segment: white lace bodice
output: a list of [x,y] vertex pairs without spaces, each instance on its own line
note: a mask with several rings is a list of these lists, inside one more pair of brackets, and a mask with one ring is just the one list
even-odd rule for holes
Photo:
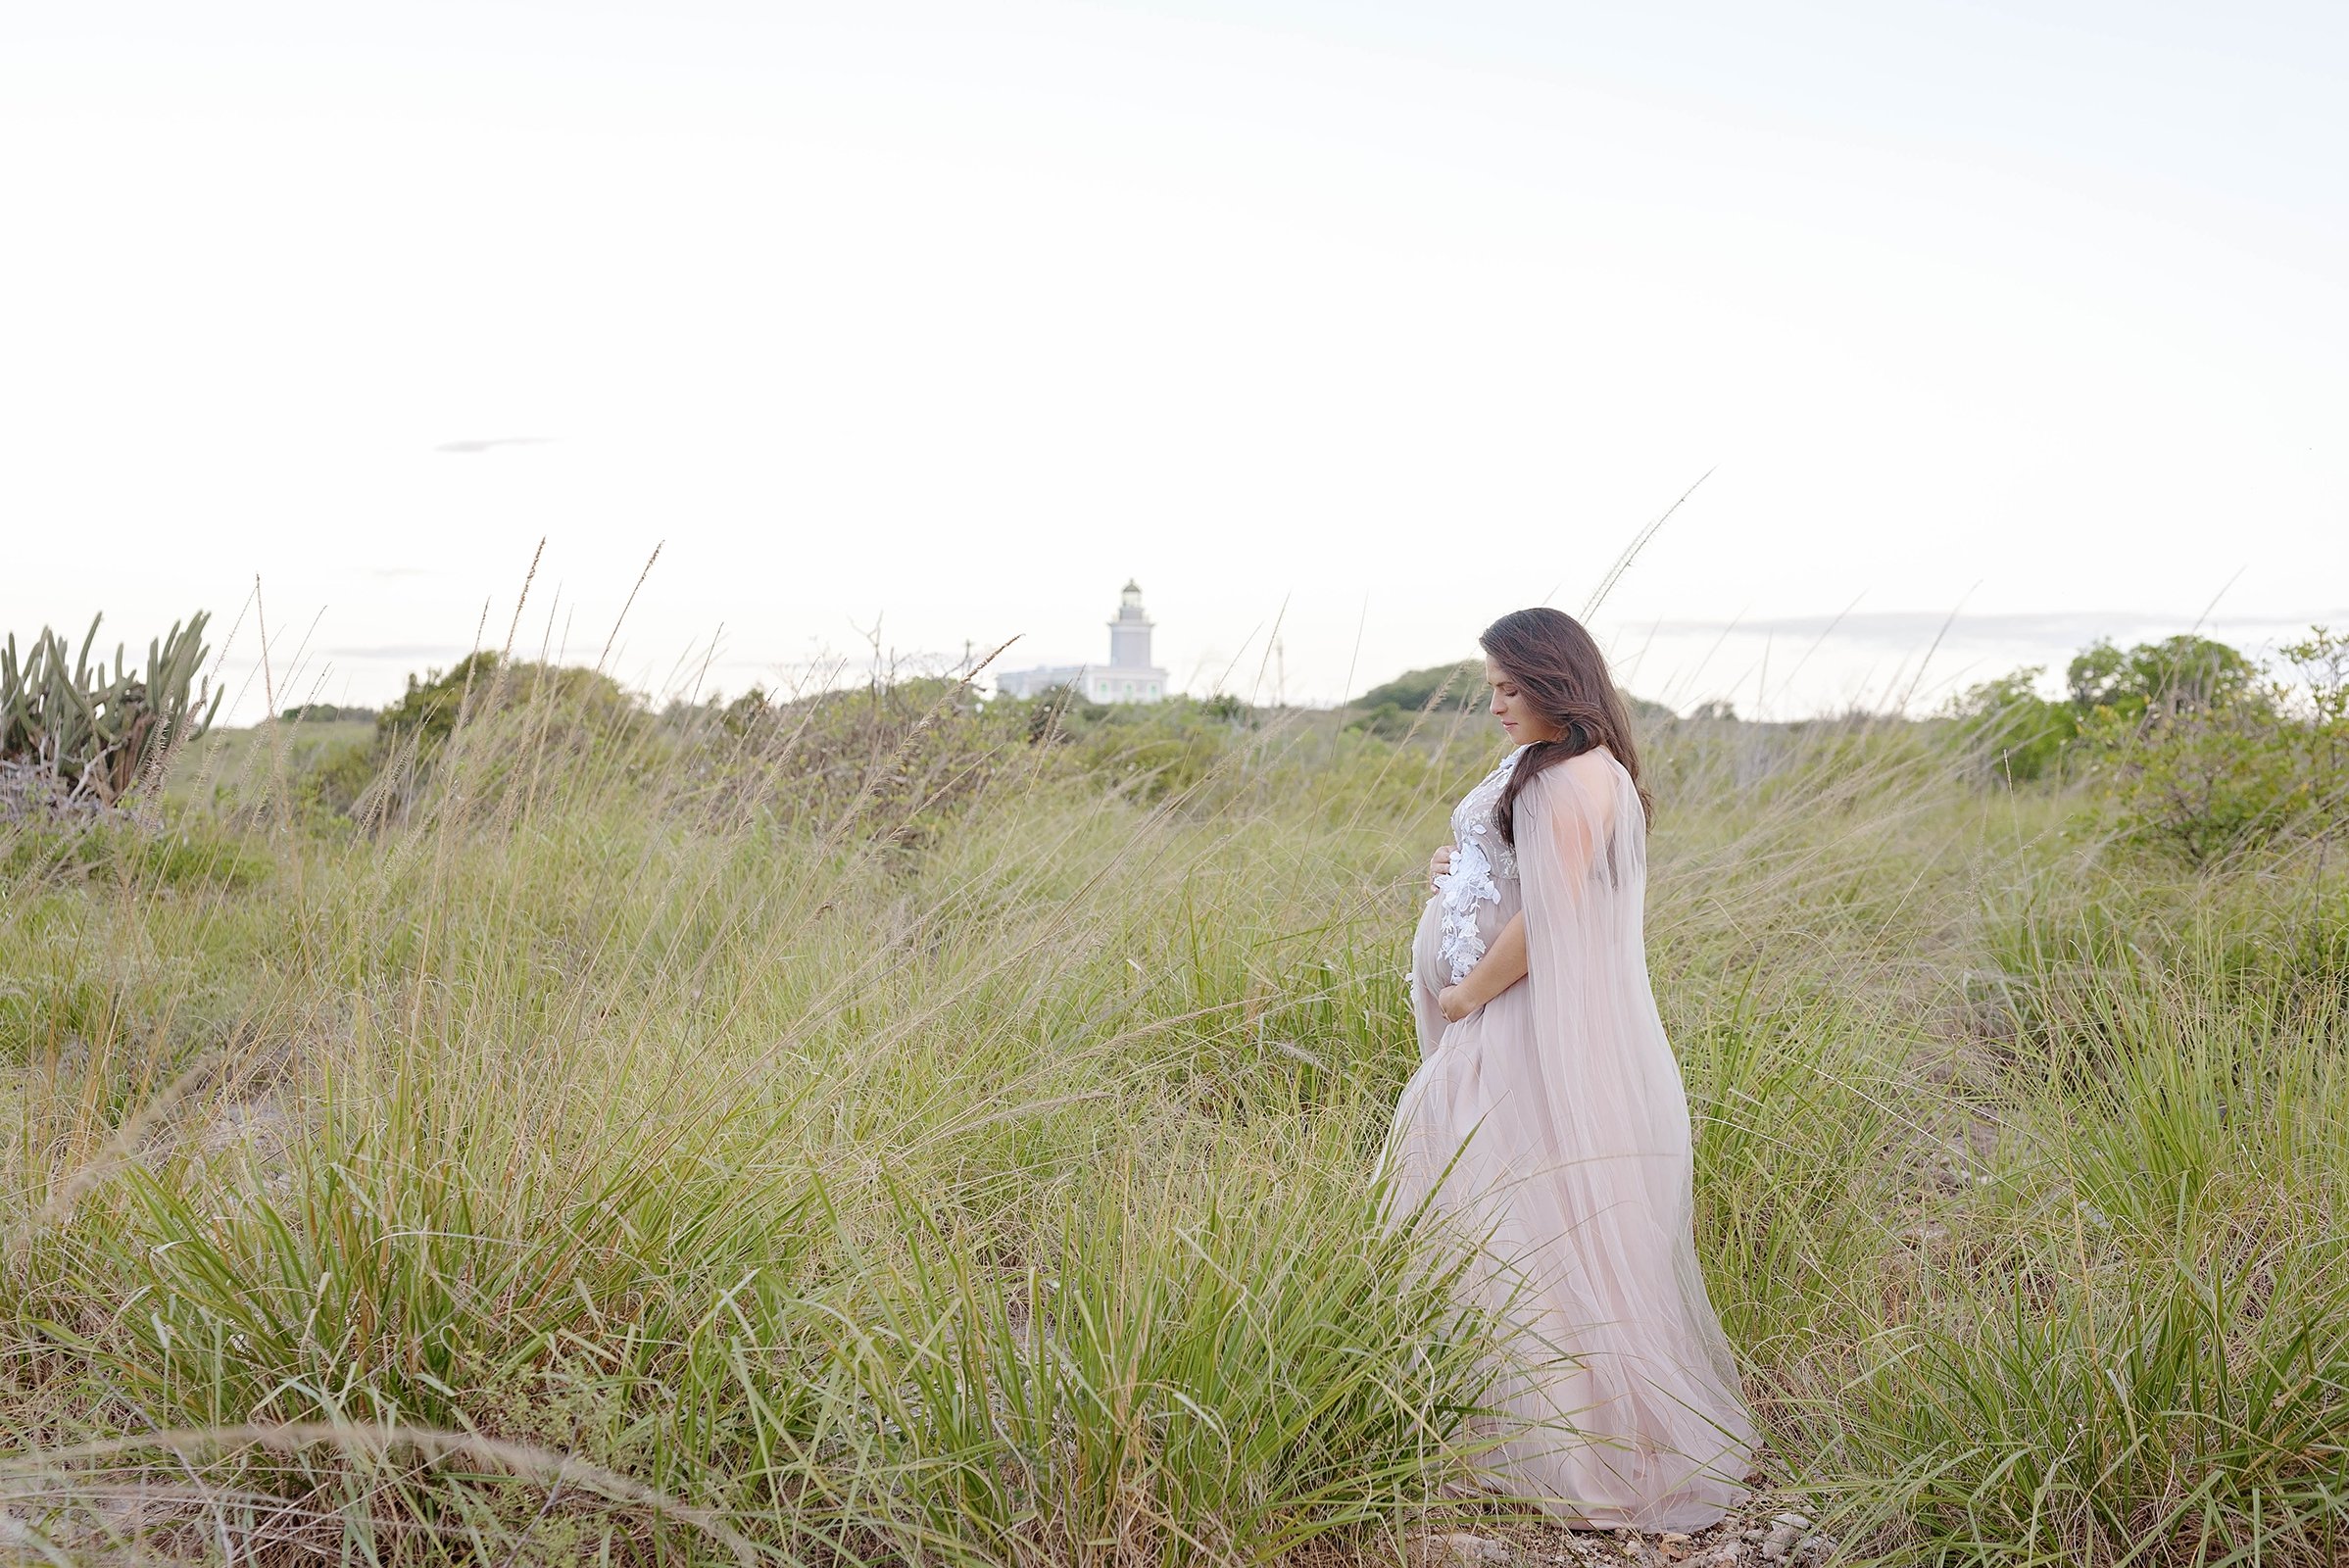
[[1454,849],[1449,870],[1435,880],[1442,906],[1442,956],[1453,984],[1461,983],[1486,952],[1486,942],[1478,927],[1479,905],[1500,900],[1496,878],[1514,879],[1518,873],[1514,850],[1501,839],[1493,811],[1524,747],[1512,751],[1461,800],[1451,816]]

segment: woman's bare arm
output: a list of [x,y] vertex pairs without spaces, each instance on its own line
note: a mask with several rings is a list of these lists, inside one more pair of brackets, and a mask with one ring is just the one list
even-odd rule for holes
[[1525,978],[1529,967],[1525,918],[1522,910],[1507,921],[1489,946],[1487,953],[1460,983],[1443,989],[1438,998],[1440,1009],[1447,1020],[1457,1021]]

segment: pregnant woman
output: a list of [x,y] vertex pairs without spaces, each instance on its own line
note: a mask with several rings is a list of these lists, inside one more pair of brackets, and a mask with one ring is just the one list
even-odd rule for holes
[[1699,1273],[1692,1237],[1690,1122],[1683,1083],[1651,994],[1641,935],[1648,806],[1625,706],[1593,639],[1575,618],[1543,607],[1505,614],[1483,634],[1492,710],[1516,746],[1452,812],[1453,843],[1433,857],[1435,890],[1413,943],[1414,992],[1423,1061],[1401,1096],[1385,1166],[1398,1213],[1425,1207],[1481,1244],[1465,1287],[1509,1327],[1511,1351],[1493,1394],[1514,1434],[1493,1456],[1495,1479],[1580,1526],[1688,1531],[1712,1524],[1739,1500],[1754,1437],[1734,1361]]

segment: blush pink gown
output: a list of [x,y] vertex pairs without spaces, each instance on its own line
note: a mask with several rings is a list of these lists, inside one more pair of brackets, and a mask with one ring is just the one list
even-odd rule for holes
[[[1382,1164],[1395,1213],[1429,1207],[1436,1222],[1480,1245],[1463,1287],[1507,1323],[1511,1344],[1492,1397],[1513,1435],[1486,1461],[1495,1482],[1584,1526],[1688,1531],[1712,1524],[1738,1501],[1755,1437],[1733,1358],[1701,1277],[1693,1246],[1691,1131],[1684,1086],[1650,991],[1643,947],[1644,821],[1633,779],[1603,747],[1545,769],[1518,798],[1514,851],[1502,843],[1492,811],[1522,748],[1470,792],[1452,815],[1456,858],[1419,922],[1412,977],[1423,1061],[1402,1094]],[[1525,913],[1530,973],[1471,1015],[1447,1024],[1437,1007],[1437,992],[1468,972],[1508,919]]]

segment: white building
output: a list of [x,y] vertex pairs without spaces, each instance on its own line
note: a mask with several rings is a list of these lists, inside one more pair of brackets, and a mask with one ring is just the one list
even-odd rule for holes
[[1166,670],[1150,664],[1152,623],[1144,612],[1139,585],[1130,580],[1122,591],[1118,615],[1107,623],[1110,631],[1109,662],[1104,665],[1056,665],[998,673],[995,683],[998,694],[1029,698],[1055,686],[1070,686],[1091,701],[1110,704],[1158,702],[1166,696]]

